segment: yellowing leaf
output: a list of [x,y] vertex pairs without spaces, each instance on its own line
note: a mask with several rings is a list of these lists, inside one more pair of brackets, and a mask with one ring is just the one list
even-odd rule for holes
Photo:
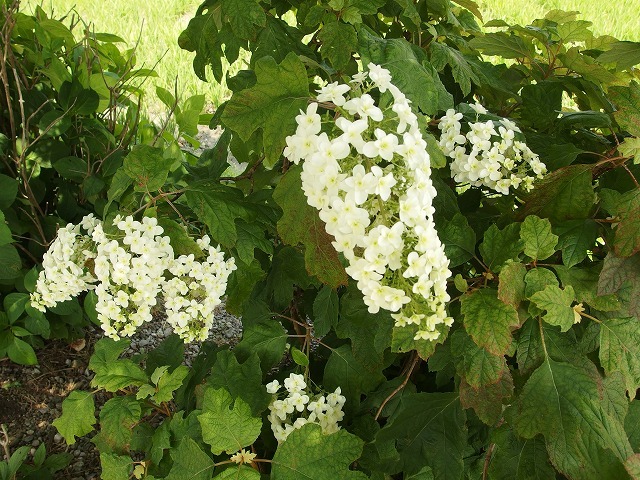
[[543,320],[552,325],[557,325],[561,327],[561,331],[565,332],[571,328],[575,322],[575,313],[572,307],[575,297],[574,289],[571,285],[567,285],[564,290],[554,285],[548,285],[544,288],[531,296],[531,301],[539,308],[548,312],[543,316]]
[[63,412],[61,416],[53,421],[53,425],[64,438],[67,444],[71,445],[75,443],[75,436],[81,437],[93,431],[93,426],[96,422],[94,414],[95,409],[93,393],[77,390],[73,390],[63,402],[62,407]]

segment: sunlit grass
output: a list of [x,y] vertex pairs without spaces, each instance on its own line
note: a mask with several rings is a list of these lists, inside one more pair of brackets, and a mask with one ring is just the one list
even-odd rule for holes
[[[147,107],[152,109],[160,106],[154,94],[155,85],[159,85],[173,92],[176,79],[178,83],[178,91],[183,100],[194,94],[205,94],[208,103],[215,108],[229,95],[228,90],[214,81],[206,83],[197,78],[192,69],[193,54],[179,48],[177,38],[195,12],[201,1],[195,0],[158,0],[141,2],[132,0],[113,0],[106,2],[99,0],[30,0],[22,5],[25,10],[31,11],[34,5],[41,4],[46,12],[54,10],[57,17],[74,10],[85,20],[93,24],[96,32],[114,33],[126,40],[128,48],[137,44],[138,67],[156,67],[159,76],[144,88],[148,93],[146,101]],[[485,20],[500,19],[525,25],[552,9],[575,10],[582,12],[579,18],[593,22],[593,31],[597,34],[610,34],[620,39],[640,41],[640,0],[620,0],[614,1],[592,0],[479,0],[479,4]]]

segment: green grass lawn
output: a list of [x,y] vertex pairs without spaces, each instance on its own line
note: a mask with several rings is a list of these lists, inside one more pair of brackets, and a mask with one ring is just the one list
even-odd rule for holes
[[[177,44],[178,35],[184,29],[200,3],[198,0],[157,0],[140,2],[133,0],[113,0],[106,2],[99,0],[43,0],[42,5],[46,12],[54,10],[57,17],[75,9],[84,20],[94,23],[95,32],[107,32],[119,35],[132,46],[138,42],[138,66],[153,67],[160,60],[156,69],[159,75],[146,89],[150,94],[146,104],[152,108],[157,105],[153,93],[153,85],[159,85],[173,91],[176,77],[178,84],[178,90],[183,99],[195,94],[205,94],[208,102],[217,106],[226,94],[226,89],[215,83],[204,83],[195,76],[191,65],[193,54],[180,49]],[[582,12],[581,18],[593,22],[593,29],[596,34],[610,34],[621,39],[640,41],[640,0],[619,0],[615,1],[597,0],[483,0],[478,2],[484,15],[484,20],[499,19],[526,24],[552,9],[574,10]],[[29,12],[38,0],[25,1],[24,8]]]

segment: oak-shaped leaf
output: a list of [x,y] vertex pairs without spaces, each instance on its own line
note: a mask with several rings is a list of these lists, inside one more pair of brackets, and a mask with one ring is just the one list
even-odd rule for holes
[[575,293],[572,286],[568,285],[563,289],[554,285],[548,285],[541,290],[537,292],[530,297],[531,301],[540,309],[546,311],[542,318],[546,322],[552,325],[560,326],[562,332],[566,332],[574,325],[577,314],[571,306],[575,299]]
[[173,466],[165,480],[211,480],[212,474],[214,467],[214,462],[200,447],[193,439],[188,436],[184,436],[177,447],[170,450],[170,455],[173,461]]
[[129,453],[129,449],[133,434],[133,429],[139,421],[142,413],[141,404],[137,399],[132,396],[117,396],[110,399],[105,403],[100,412],[100,431],[92,440],[100,452],[115,453],[121,455],[125,455]]
[[211,448],[212,453],[218,455],[224,452],[231,454],[251,445],[259,436],[263,421],[258,417],[253,416],[250,406],[240,398],[233,399],[229,392],[222,388],[218,389],[208,388],[205,392],[201,408],[202,412],[198,417],[202,430],[203,439]]
[[505,303],[498,298],[495,289],[482,289],[469,294],[465,294],[461,300],[461,311],[464,317],[464,324],[467,331],[477,345],[496,355],[504,355],[510,347],[512,339],[512,330],[519,325],[518,313],[514,307]]
[[349,466],[362,454],[363,442],[360,438],[342,429],[332,434],[324,435],[319,425],[308,423],[301,428],[295,430],[288,436],[287,440],[279,445],[272,461],[272,478],[280,480],[298,480],[302,479],[325,480],[364,480],[368,478],[363,472],[349,470]]
[[415,474],[427,465],[432,468],[436,480],[458,480],[463,477],[464,467],[464,453],[467,443],[466,417],[456,392],[450,393],[417,393],[403,396],[398,413],[391,417],[386,425],[378,433],[375,439],[375,444],[379,450],[390,442],[395,444],[400,456],[398,467],[407,474]]
[[526,217],[521,226],[520,235],[524,243],[524,253],[531,258],[535,260],[543,260],[554,254],[558,240],[558,236],[554,235],[551,230],[551,224],[548,219],[542,219],[534,215],[531,215]]
[[81,437],[93,431],[95,422],[96,424],[94,397],[92,393],[78,390],[73,390],[62,403],[62,415],[53,421],[53,425],[63,437],[68,445],[74,444],[76,436]]
[[347,284],[347,276],[336,251],[332,244],[334,238],[326,232],[324,222],[319,218],[318,213],[314,208],[308,205],[301,186],[300,167],[296,166],[290,168],[278,184],[273,194],[273,198],[283,210],[283,215],[277,223],[278,233],[286,244],[294,246],[303,243],[305,251],[305,265],[308,273],[315,276],[325,284],[333,288]]
[[631,399],[635,398],[636,391],[640,386],[640,320],[636,317],[627,317],[623,318],[611,318],[602,321],[600,325],[600,346],[599,355],[601,363],[607,374],[616,371],[620,371],[624,377],[625,385]]
[[236,92],[226,105],[222,118],[224,125],[237,133],[242,140],[248,141],[256,130],[262,129],[262,139],[265,155],[265,167],[272,168],[279,159],[286,143],[285,138],[295,132],[296,126],[295,117],[301,109],[306,109],[309,90],[306,70],[302,61],[291,51],[279,65],[269,56],[261,58],[254,64],[257,81],[254,86]]
[[547,357],[528,379],[517,400],[513,426],[521,437],[532,439],[539,434],[544,435],[551,461],[558,470],[569,478],[583,479],[600,478],[616,479],[624,471],[622,462],[633,453],[621,422],[605,411],[602,400],[602,381],[600,375],[593,364],[583,362],[582,366],[555,360]]

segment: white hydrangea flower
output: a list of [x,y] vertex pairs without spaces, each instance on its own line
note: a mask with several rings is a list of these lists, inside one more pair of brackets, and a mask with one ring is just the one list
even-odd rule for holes
[[[442,244],[435,230],[432,201],[436,194],[431,178],[430,159],[415,115],[407,98],[393,83],[389,70],[370,63],[368,72],[354,76],[351,87],[332,83],[319,91],[318,102],[324,102],[337,90],[345,101],[340,105],[334,101],[336,115],[326,116],[322,132],[309,139],[306,117],[297,116],[298,130],[288,138],[285,153],[293,163],[302,162],[302,188],[310,205],[319,210],[319,216],[325,223],[327,233],[335,237],[334,246],[348,260],[347,273],[356,281],[371,314],[383,309],[401,314],[397,326],[407,326],[418,332],[429,330],[431,339],[435,339],[444,327],[429,329],[425,319],[412,324],[401,319],[424,319],[435,316],[437,326],[451,324],[443,306],[450,299],[446,291],[446,281],[451,274]],[[453,151],[468,140],[458,126],[462,115],[450,109],[442,123],[450,126],[452,131],[447,133],[449,148]],[[490,124],[478,125],[476,134],[483,139],[490,137],[495,128]],[[378,105],[370,93],[375,88],[389,100]],[[285,430],[276,429],[278,435],[285,435]],[[416,339],[426,338],[421,334],[415,334]]]
[[269,407],[268,419],[275,437],[279,443],[285,441],[289,434],[295,430],[300,428],[308,423],[314,423],[321,426],[323,434],[332,434],[340,429],[338,424],[344,417],[343,407],[346,401],[339,386],[335,391],[325,395],[311,392],[302,375],[292,373],[284,381],[286,392],[286,397],[278,398],[277,394],[279,387],[279,383],[276,379],[266,386],[268,392],[274,395]]
[[[450,108],[440,120],[439,128],[442,132],[439,145],[443,152],[453,160],[450,166],[452,178],[459,184],[488,189],[507,196],[511,191],[522,188],[526,191],[532,189],[535,178],[542,178],[546,172],[546,167],[524,142],[517,140],[521,135],[521,131],[513,121],[503,118],[497,123],[492,120],[469,122],[467,132],[463,134],[462,114]],[[478,103],[470,106],[478,115],[487,114],[486,108]]]

